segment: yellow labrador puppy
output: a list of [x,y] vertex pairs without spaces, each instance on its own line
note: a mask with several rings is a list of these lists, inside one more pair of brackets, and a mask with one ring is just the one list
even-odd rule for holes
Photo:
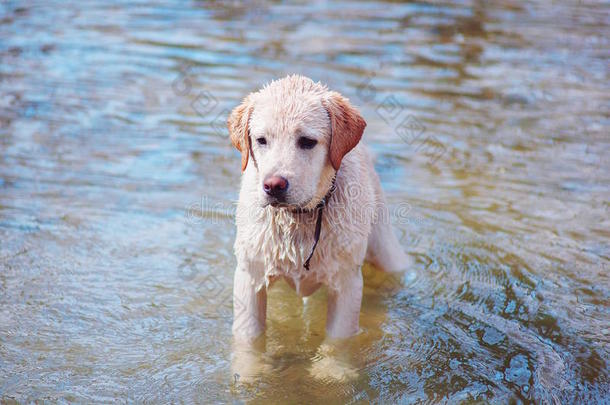
[[241,153],[242,183],[236,215],[237,233],[234,247],[237,260],[234,282],[234,315],[233,332],[235,337],[253,340],[264,331],[266,315],[266,291],[276,280],[283,278],[303,297],[309,296],[323,284],[328,288],[327,336],[333,338],[348,337],[358,332],[363,283],[361,267],[365,258],[386,272],[404,271],[410,264],[391,228],[384,196],[372,162],[365,147],[359,143],[366,125],[364,119],[346,98],[303,76],[293,75],[272,82],[257,92],[249,94],[231,113],[227,121],[232,143]]

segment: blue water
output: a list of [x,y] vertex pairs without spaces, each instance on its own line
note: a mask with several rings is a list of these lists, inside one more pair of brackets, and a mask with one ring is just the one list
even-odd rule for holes
[[[608,49],[610,7],[598,2],[321,2],[289,4],[277,2],[109,2],[3,1],[0,5],[0,401],[103,402],[161,402],[416,403],[505,402],[604,403],[609,396],[610,323],[609,120]],[[366,267],[360,335],[338,346],[324,342],[325,292],[315,293],[307,309],[284,284],[271,291],[266,338],[252,360],[260,365],[252,376],[235,374],[230,366],[238,348],[231,346],[234,211],[240,180],[239,154],[230,144],[225,126],[226,115],[249,92],[287,73],[300,73],[324,82],[359,106],[368,123],[364,139],[373,152],[403,248],[417,261],[401,285]]]

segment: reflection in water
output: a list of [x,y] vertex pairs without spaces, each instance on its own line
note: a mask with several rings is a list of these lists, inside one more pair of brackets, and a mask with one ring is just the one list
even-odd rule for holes
[[[472,2],[283,4],[257,2],[246,6],[212,2],[126,4],[97,1],[71,4],[49,2],[0,3],[0,337],[0,398],[26,401],[43,398],[82,402],[121,400],[152,401],[212,401],[349,402],[379,400],[384,402],[541,401],[596,403],[609,396],[609,224],[608,59],[608,6],[591,2]],[[360,335],[343,342],[324,341],[325,291],[318,291],[305,304],[284,284],[270,291],[267,335],[251,350],[233,345],[230,338],[234,224],[232,220],[240,175],[239,158],[228,142],[225,124],[227,113],[247,93],[286,73],[303,73],[349,96],[369,121],[364,137],[377,157],[376,163],[403,246],[418,261],[413,271],[397,283],[367,266]]]

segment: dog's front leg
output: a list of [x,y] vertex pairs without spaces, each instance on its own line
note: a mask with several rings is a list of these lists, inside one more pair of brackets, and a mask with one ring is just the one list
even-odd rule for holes
[[243,339],[251,341],[260,335],[265,330],[266,310],[266,304],[267,300],[266,289],[264,286],[257,291],[257,287],[250,272],[242,267],[238,265],[234,277],[233,300],[233,309],[234,317],[232,330],[234,336],[238,339]]
[[355,270],[351,270],[345,275],[340,284],[336,289],[329,288],[328,292],[327,315],[326,328],[327,336],[331,338],[345,338],[356,334],[359,330],[359,317],[361,306],[363,287],[363,282],[362,273],[359,267]]

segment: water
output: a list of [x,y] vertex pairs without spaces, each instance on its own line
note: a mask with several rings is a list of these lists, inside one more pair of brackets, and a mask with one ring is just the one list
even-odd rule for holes
[[[610,285],[608,273],[610,258],[609,70],[610,6],[593,2],[433,2],[427,3],[315,2],[311,4],[253,3],[248,7],[218,2],[1,2],[0,11],[0,400],[40,400],[85,402],[126,401],[268,402],[485,402],[530,401],[602,403],[610,396]],[[267,335],[254,359],[259,366],[253,375],[236,375],[230,361],[239,353],[230,340],[234,226],[232,218],[240,176],[238,152],[230,146],[224,124],[228,110],[268,80],[295,72],[305,74],[349,96],[369,122],[364,138],[373,151],[402,245],[417,261],[400,285],[365,266],[366,287],[361,317],[362,333],[338,346],[324,342],[325,292],[315,293],[307,307],[283,284],[271,291]]]

